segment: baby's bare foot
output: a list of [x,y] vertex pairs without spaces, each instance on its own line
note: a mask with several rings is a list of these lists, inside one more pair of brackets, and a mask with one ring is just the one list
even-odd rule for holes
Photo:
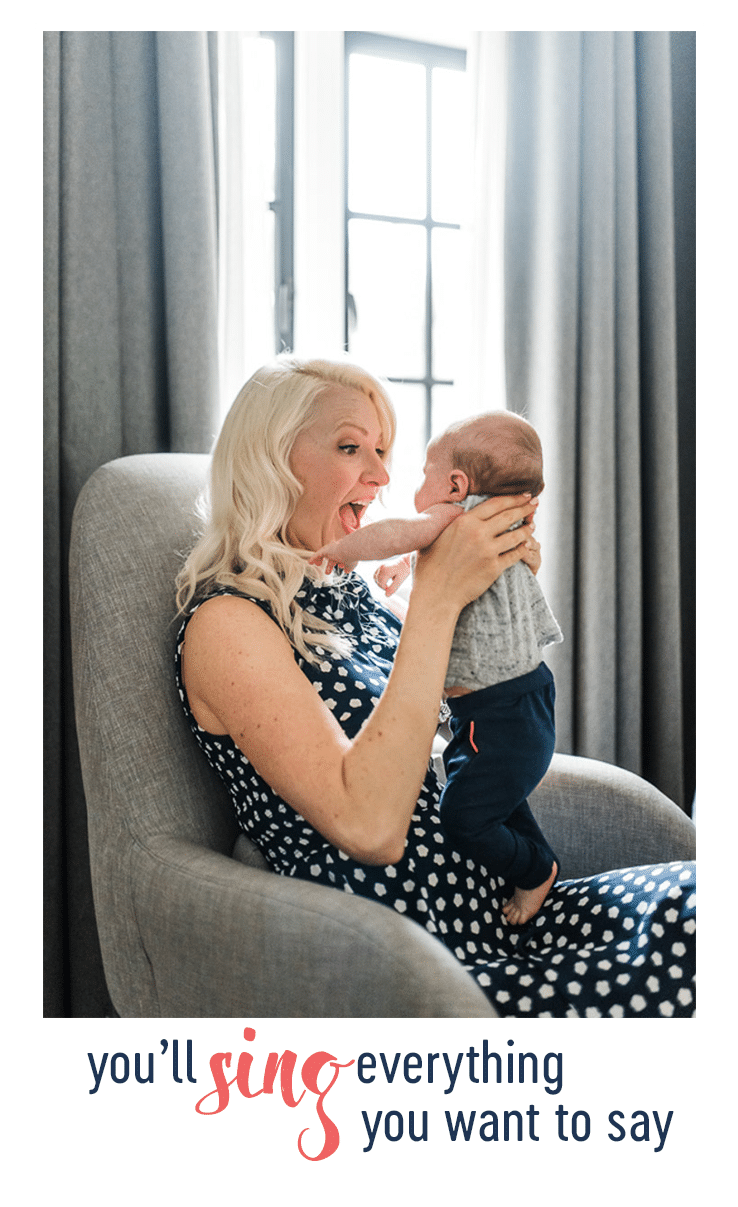
[[522,925],[531,919],[541,907],[556,877],[558,870],[557,862],[554,862],[551,874],[545,882],[535,888],[527,890],[516,887],[512,896],[507,903],[503,906],[502,911],[508,922],[513,925]]

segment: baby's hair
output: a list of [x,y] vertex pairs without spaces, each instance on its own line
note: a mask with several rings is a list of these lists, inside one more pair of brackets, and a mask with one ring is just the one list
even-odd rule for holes
[[522,417],[510,411],[498,410],[461,421],[448,428],[442,439],[449,441],[453,468],[463,470],[469,478],[470,493],[490,496],[513,495],[529,492],[535,496],[543,490],[543,462],[541,442],[533,426]]

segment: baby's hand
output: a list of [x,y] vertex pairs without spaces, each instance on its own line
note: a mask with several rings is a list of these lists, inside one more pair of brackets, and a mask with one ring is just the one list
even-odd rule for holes
[[383,564],[375,571],[374,579],[378,586],[383,590],[388,597],[392,595],[406,579],[411,569],[411,555],[405,555],[399,562]]
[[340,549],[340,542],[332,541],[320,548],[309,560],[309,564],[320,566],[322,562],[326,562],[325,573],[331,573],[334,569],[337,566],[349,571],[353,570],[358,562],[348,560],[342,556]]
[[522,562],[528,565],[535,576],[541,566],[541,544],[532,537],[536,526],[531,517],[527,517],[525,523],[527,527],[526,530],[529,535],[528,542],[528,548],[521,558]]

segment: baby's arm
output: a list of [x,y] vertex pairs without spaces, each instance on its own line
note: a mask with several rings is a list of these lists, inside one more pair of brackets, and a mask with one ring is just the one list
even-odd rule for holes
[[324,560],[328,562],[328,571],[336,565],[352,570],[359,561],[377,561],[425,548],[432,543],[445,528],[463,512],[456,504],[441,503],[430,507],[424,512],[414,517],[383,519],[359,529],[323,546],[310,560],[311,564],[319,565]]

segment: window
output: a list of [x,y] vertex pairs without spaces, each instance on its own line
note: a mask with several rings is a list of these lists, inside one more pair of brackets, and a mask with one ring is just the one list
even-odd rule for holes
[[391,487],[387,493],[393,509],[409,512],[426,442],[462,412],[453,392],[459,351],[460,231],[464,210],[466,103],[465,50],[367,33],[346,33],[346,344],[353,358],[377,369],[390,379],[399,421]]
[[245,33],[219,35],[220,89],[219,105],[220,177],[220,338],[223,411],[227,409],[241,385],[259,364],[293,344],[293,99],[294,77],[293,33]]
[[223,405],[226,410],[244,380],[275,352],[291,347],[300,355],[331,355],[346,347],[353,358],[389,378],[398,416],[398,434],[386,504],[393,512],[409,514],[428,439],[468,411],[458,396],[459,362],[468,346],[461,303],[465,297],[460,246],[469,164],[465,49],[401,37],[344,31],[221,34],[221,254]]

